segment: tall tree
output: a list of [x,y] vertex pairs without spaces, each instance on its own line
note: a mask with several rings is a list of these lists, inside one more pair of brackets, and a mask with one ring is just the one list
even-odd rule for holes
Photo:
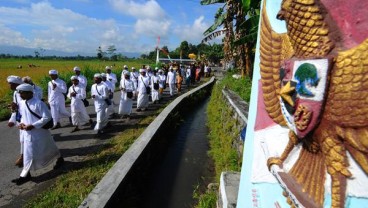
[[110,45],[107,50],[107,52],[110,58],[111,58],[115,55],[115,51],[117,50],[115,46],[116,45]]
[[103,53],[102,49],[100,45],[97,50],[97,58],[101,60],[103,57],[104,51]]
[[180,45],[179,52],[179,54],[183,55],[182,56],[182,58],[187,58],[189,53],[189,45],[187,41],[182,41]]

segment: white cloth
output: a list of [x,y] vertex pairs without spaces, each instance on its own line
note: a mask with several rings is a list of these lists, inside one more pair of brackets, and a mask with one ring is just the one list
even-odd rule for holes
[[38,87],[40,86],[34,85],[33,86],[34,90],[33,88],[34,95],[33,96],[41,100],[42,100],[43,96],[43,93],[42,88]]
[[[67,90],[66,83],[62,80],[58,78],[54,80],[53,80],[48,83],[48,101],[50,105],[51,111],[52,116],[54,125],[55,125],[59,122],[61,118],[66,117],[70,117],[70,113],[66,110],[65,105],[65,98],[63,93],[67,93]],[[55,89],[53,89],[53,83],[57,84],[56,85]]]
[[191,69],[189,68],[187,68],[186,73],[186,78],[187,78],[191,76]]
[[167,82],[169,85],[170,95],[172,96],[174,94],[175,90],[176,77],[176,73],[174,72],[169,71],[167,75]]
[[79,81],[79,85],[84,87],[86,90],[87,84],[87,78],[84,76],[80,74],[80,75],[77,76],[77,78]]
[[105,99],[109,98],[108,97],[108,89],[105,84],[101,83],[97,84],[97,83],[92,85],[91,89],[91,93],[92,97],[94,94],[94,103],[96,115],[96,122],[97,122],[94,129],[95,131],[100,130],[106,126],[108,122],[108,115],[106,114],[106,110],[108,106],[106,103]]
[[113,89],[114,92],[116,85],[117,81],[117,77],[116,74],[115,74],[111,72],[112,73],[106,73],[106,76],[107,80],[108,80],[112,83]]
[[164,87],[166,84],[166,76],[164,74],[160,74],[158,75],[160,80],[159,85],[160,88],[164,88]]
[[138,79],[138,87],[137,89],[138,93],[137,104],[137,108],[147,108],[149,103],[149,95],[147,94],[146,87],[150,87],[150,83],[149,80],[150,80],[148,76],[144,76],[140,75]]
[[20,110],[22,115],[21,122],[26,125],[33,125],[35,128],[29,131],[21,130],[24,137],[24,157],[23,161],[24,165],[22,172],[20,176],[23,177],[27,176],[28,172],[31,170],[36,170],[44,167],[59,157],[60,157],[60,153],[53,139],[49,130],[41,128],[51,119],[51,115],[49,110],[45,103],[40,100],[36,98],[32,98],[27,101],[29,107],[33,112],[42,117],[39,119],[30,112],[26,106],[25,100],[21,100],[21,106]]
[[[14,91],[13,96],[13,102],[17,104],[18,106],[18,112],[20,116],[20,112],[19,108],[21,107],[20,104],[20,103],[22,100],[19,93],[16,91]],[[19,130],[20,147],[20,154],[23,154],[23,141],[24,141],[23,139],[22,130]],[[11,122],[17,125],[19,123],[16,120],[17,113],[15,112],[14,111],[11,115],[11,116],[8,122]]]
[[151,94],[152,102],[158,101],[159,99],[159,93],[158,89],[154,89],[154,83],[157,83],[159,86],[160,80],[159,76],[155,75],[157,76],[152,76],[151,79]]
[[[67,97],[71,99],[71,106],[70,104],[71,110],[71,114],[72,122],[74,126],[79,126],[88,123],[90,119],[90,116],[89,116],[82,100],[86,98],[86,92],[84,88],[84,86],[79,86],[79,84],[75,86],[73,85],[69,88]],[[76,93],[76,96],[71,96],[71,92],[72,93]]]
[[110,96],[108,96],[110,100],[111,101],[111,105],[108,106],[106,110],[107,115],[109,116],[115,113],[114,109],[113,98],[114,91],[115,87],[114,87],[112,82],[108,80],[104,81],[102,81],[103,85],[104,83],[108,89],[109,93],[109,95],[112,94],[112,98],[110,99]]
[[135,91],[134,83],[132,80],[128,79],[122,79],[120,83],[121,95],[118,113],[122,115],[130,115],[132,110],[133,101],[132,99],[127,97],[127,92],[131,92]]
[[133,93],[135,94],[138,87],[138,81],[139,73],[137,72],[130,72],[130,78],[133,82],[135,91],[134,89]]

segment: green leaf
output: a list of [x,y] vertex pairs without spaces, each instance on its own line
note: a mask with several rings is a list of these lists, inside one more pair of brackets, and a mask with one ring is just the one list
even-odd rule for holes
[[219,17],[215,19],[215,23],[204,32],[203,35],[206,36],[217,29],[220,25],[222,25],[225,19],[227,13],[226,12],[222,14],[221,13],[221,17],[220,15]]
[[218,3],[226,3],[226,0],[201,0],[200,4],[202,5],[206,5]]

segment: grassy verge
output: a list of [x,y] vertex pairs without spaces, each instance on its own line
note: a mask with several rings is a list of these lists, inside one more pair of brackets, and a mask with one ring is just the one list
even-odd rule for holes
[[[231,77],[236,71],[226,73],[226,75],[222,81],[214,85],[210,101],[207,109],[208,121],[207,125],[210,130],[209,138],[210,146],[209,154],[214,162],[216,179],[220,179],[221,172],[226,171],[240,171],[242,163],[241,158],[239,158],[236,150],[231,147],[234,140],[238,139],[239,135],[239,131],[236,128],[236,121],[233,117],[232,113],[225,101],[222,95],[222,89],[225,87],[236,92],[245,101],[249,102],[250,98],[251,82],[249,78],[235,79]],[[209,208],[216,207],[217,194],[217,190],[208,190],[204,193],[195,192],[194,197],[198,199],[198,204],[194,207],[199,208]],[[218,183],[218,181],[213,181],[214,183]]]

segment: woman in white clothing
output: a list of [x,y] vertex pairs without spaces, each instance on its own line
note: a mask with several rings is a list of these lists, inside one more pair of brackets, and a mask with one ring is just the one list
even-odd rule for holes
[[159,102],[159,85],[160,79],[158,75],[157,76],[157,71],[155,70],[154,69],[153,74],[151,77],[151,94],[152,102],[154,103]]
[[120,84],[121,95],[119,107],[119,109],[118,113],[123,116],[122,117],[123,119],[126,115],[129,118],[132,111],[133,99],[133,93],[135,90],[134,83],[130,78],[130,74],[131,73],[127,72],[125,73],[124,74],[124,79],[121,79]]

